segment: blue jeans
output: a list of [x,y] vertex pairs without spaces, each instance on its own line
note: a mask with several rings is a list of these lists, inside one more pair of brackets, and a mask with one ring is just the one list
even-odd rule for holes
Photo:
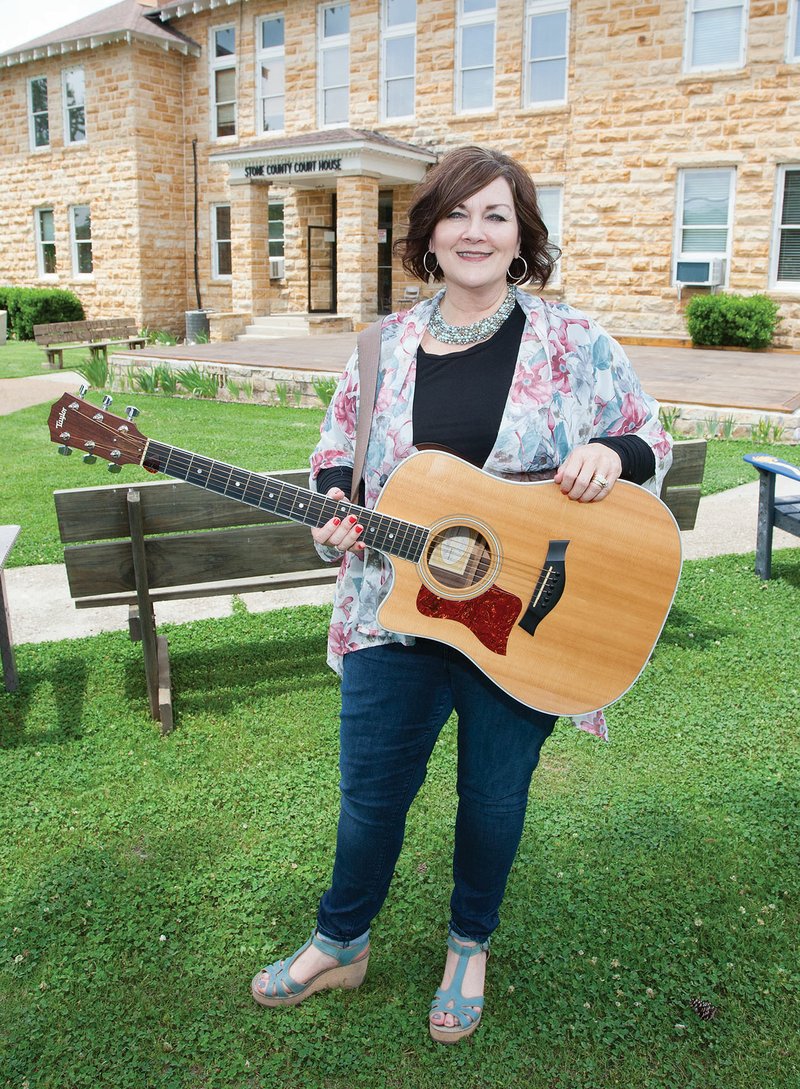
[[458,716],[457,808],[450,921],[455,933],[475,941],[485,941],[498,925],[500,905],[522,832],[530,782],[543,743],[552,731],[556,718],[528,708],[503,693],[460,653],[434,641],[418,640],[412,648],[393,643],[351,652],[344,657],[340,741],[341,803],[333,878],[318,907],[318,929],[326,936],[346,943],[365,933],[384,902],[403,842],[407,812],[426,775],[427,764],[440,730],[454,709]]

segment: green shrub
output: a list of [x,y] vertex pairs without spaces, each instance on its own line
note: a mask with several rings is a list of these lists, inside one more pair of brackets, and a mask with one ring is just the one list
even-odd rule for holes
[[75,321],[84,319],[85,315],[81,302],[72,292],[60,289],[0,286],[0,308],[8,311],[8,328],[18,340],[30,340],[34,338],[33,329],[34,325],[61,321]]
[[694,344],[706,346],[733,346],[754,349],[766,348],[771,344],[778,318],[779,306],[765,295],[742,296],[733,294],[697,295],[690,300],[686,310],[687,327]]

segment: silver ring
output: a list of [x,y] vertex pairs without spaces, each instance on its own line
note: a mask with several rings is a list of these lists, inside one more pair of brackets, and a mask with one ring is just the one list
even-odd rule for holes
[[590,483],[597,484],[601,490],[608,487],[608,480],[600,474],[595,474],[592,479]]

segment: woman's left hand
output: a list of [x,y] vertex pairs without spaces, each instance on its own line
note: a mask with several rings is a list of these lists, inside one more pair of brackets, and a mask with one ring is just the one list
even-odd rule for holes
[[554,481],[570,499],[586,503],[602,501],[611,491],[621,472],[622,464],[619,455],[609,447],[597,442],[574,448],[557,470]]

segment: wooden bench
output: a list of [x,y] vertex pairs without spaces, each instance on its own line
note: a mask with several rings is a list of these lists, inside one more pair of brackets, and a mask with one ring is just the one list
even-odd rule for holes
[[673,462],[664,480],[661,493],[661,500],[669,507],[681,530],[691,530],[695,526],[701,494],[701,486],[704,473],[707,448],[706,439],[678,440],[673,444]]
[[800,482],[800,467],[771,455],[757,453],[744,455],[744,460],[755,467],[759,474],[759,499],[756,548],[755,571],[762,580],[770,580],[771,574],[773,531],[775,527],[800,537],[800,494],[776,498],[776,476],[781,475]]
[[2,525],[0,529],[0,657],[2,661],[5,688],[9,691],[16,691],[18,687],[18,676],[16,666],[5,585],[4,568],[6,560],[15,542],[21,527],[17,525]]
[[[314,548],[307,526],[282,522],[276,516],[182,482],[158,482],[121,486],[106,486],[55,491],[54,496],[70,592],[77,608],[128,605],[130,636],[143,644],[146,684],[151,715],[160,722],[162,734],[172,731],[173,721],[168,646],[165,637],[157,635],[154,608],[156,602],[283,589],[333,583],[338,567],[323,562]],[[269,475],[307,488],[307,470],[270,473]]]
[[140,335],[135,320],[127,318],[117,318],[41,324],[34,326],[34,335],[36,343],[45,350],[49,366],[63,368],[63,351],[73,349],[88,350],[92,358],[107,359],[107,348],[112,345],[125,345],[129,350],[146,347],[147,339]]

